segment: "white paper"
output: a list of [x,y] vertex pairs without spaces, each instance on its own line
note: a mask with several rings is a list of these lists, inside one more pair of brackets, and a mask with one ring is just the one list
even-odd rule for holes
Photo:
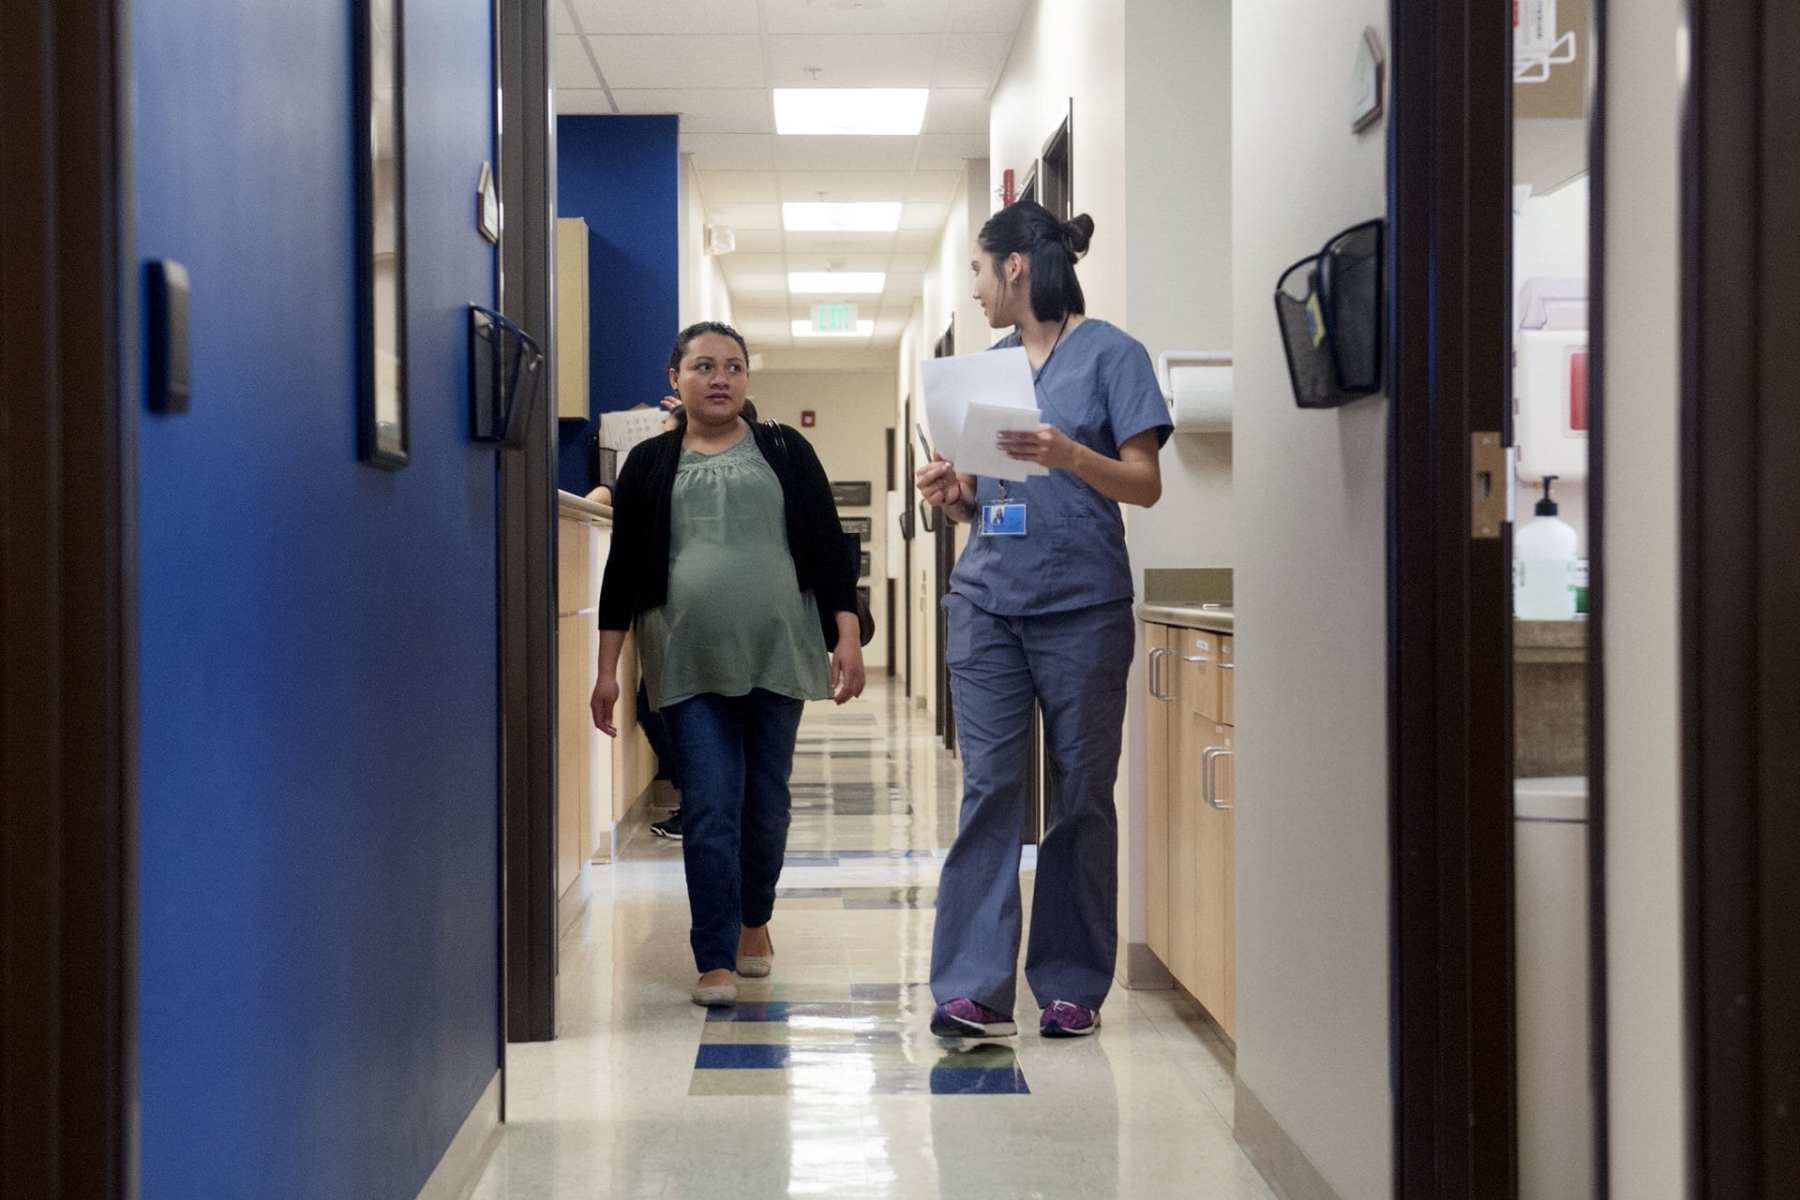
[[664,411],[659,408],[642,406],[630,410],[602,413],[600,420],[600,445],[617,451],[618,463],[622,467],[631,450],[642,442],[659,435],[663,432]]
[[1024,348],[1016,347],[923,361],[920,373],[928,425],[935,452],[955,464],[959,473],[1017,481],[1048,473],[1042,465],[1011,459],[996,446],[997,434],[1006,431],[1035,431],[1042,421]]

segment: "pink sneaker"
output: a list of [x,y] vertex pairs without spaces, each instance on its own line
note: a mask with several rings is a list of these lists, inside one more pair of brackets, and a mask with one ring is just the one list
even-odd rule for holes
[[1010,1016],[997,1012],[969,998],[956,998],[937,1006],[930,1021],[931,1033],[944,1038],[973,1039],[1008,1037],[1016,1035],[1016,1025]]
[[1063,1001],[1054,1001],[1042,1010],[1040,1029],[1041,1035],[1048,1038],[1069,1038],[1087,1036],[1096,1032],[1100,1024],[1100,1016],[1098,1011],[1075,1003]]

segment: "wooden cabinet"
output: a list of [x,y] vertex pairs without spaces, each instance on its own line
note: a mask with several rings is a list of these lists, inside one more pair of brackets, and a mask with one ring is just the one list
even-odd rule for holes
[[1145,741],[1147,852],[1145,879],[1149,944],[1183,987],[1201,1003],[1228,1034],[1235,1035],[1235,944],[1233,776],[1234,728],[1224,717],[1232,713],[1235,665],[1233,641],[1213,632],[1146,624],[1145,641],[1150,656]]
[[565,418],[592,419],[589,391],[590,342],[589,337],[589,230],[584,218],[558,218],[556,260],[556,415]]
[[1169,760],[1174,707],[1172,688],[1176,682],[1169,636],[1174,632],[1164,625],[1146,625],[1145,638],[1148,656],[1145,706],[1146,838],[1147,943],[1165,966],[1169,961]]

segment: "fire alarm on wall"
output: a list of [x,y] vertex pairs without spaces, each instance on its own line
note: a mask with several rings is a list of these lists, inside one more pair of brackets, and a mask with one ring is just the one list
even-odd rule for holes
[[814,410],[802,410],[800,418],[802,428],[810,428],[815,426],[816,422],[816,416]]

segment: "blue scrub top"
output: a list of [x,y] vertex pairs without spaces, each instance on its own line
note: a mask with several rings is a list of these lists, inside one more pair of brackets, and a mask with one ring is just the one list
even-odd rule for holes
[[[1022,537],[973,535],[951,576],[950,589],[991,614],[1023,616],[1070,611],[1133,598],[1134,590],[1120,507],[1071,473],[1055,469],[1047,475],[1007,483],[1007,499],[1027,504],[1027,535]],[[1158,446],[1166,442],[1174,427],[1147,351],[1140,342],[1106,321],[1088,318],[1067,332],[1043,367],[1035,388],[1043,419],[1082,446],[1117,459],[1120,445],[1148,430],[1158,430]],[[1000,500],[1000,481],[984,477],[977,479],[977,499],[982,505]],[[995,344],[996,349],[1020,345],[1016,332]]]

